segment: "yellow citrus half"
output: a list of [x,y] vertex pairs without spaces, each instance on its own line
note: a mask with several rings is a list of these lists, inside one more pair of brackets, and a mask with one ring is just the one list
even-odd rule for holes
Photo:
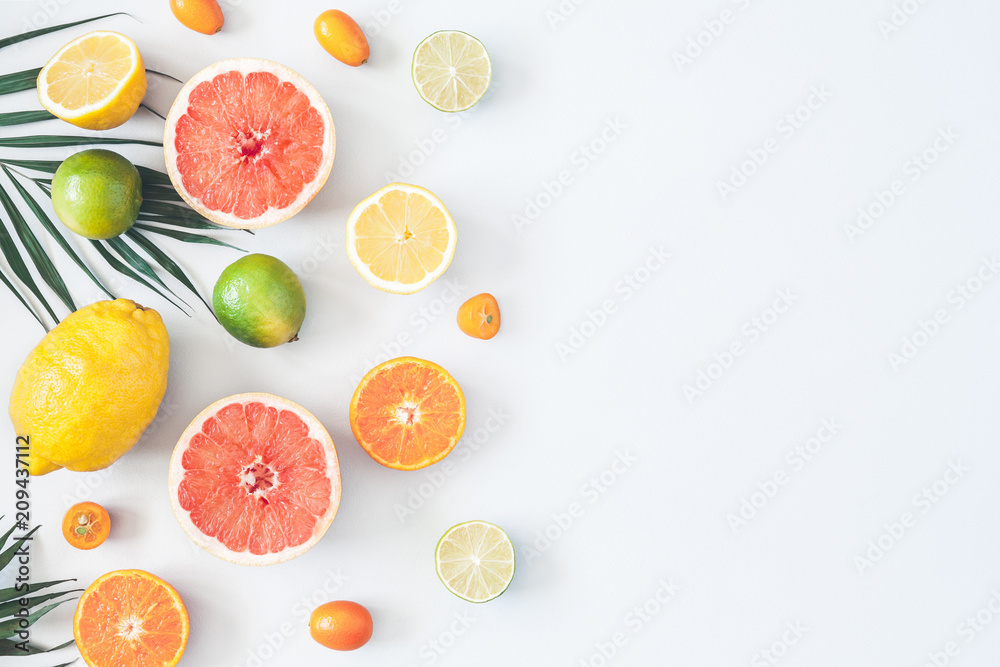
[[454,222],[443,203],[426,188],[393,182],[359,203],[348,220],[346,248],[351,262],[363,277],[373,286],[383,291],[400,294],[412,294],[426,287],[446,270],[454,255],[457,237]]
[[143,60],[134,41],[120,33],[108,31],[96,31],[85,34],[63,46],[41,70],[37,79],[37,91],[41,105],[55,116],[78,127],[93,130],[105,130],[121,125],[134,115],[146,92],[147,82]]

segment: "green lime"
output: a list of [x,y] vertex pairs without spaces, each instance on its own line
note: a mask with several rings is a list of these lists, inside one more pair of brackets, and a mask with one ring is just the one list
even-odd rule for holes
[[77,153],[65,159],[57,169],[52,180],[51,193],[53,206],[57,215],[67,228],[88,239],[107,239],[119,236],[131,228],[137,218],[142,199],[142,185],[139,173],[135,166],[124,157],[112,151],[101,149],[89,149]]
[[495,599],[508,588],[513,578],[515,566],[514,549],[510,539],[502,529],[495,525],[484,521],[475,520],[459,524],[449,529],[439,541],[435,551],[435,558],[437,573],[441,581],[452,593],[466,601],[480,603]]
[[272,347],[296,340],[306,313],[306,300],[303,288],[297,276],[286,264],[271,256],[263,254],[252,254],[235,261],[223,271],[214,288],[213,305],[217,318],[226,330],[241,342],[256,347]]

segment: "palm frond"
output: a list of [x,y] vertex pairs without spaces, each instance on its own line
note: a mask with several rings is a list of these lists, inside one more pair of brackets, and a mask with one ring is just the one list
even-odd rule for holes
[[[63,279],[56,268],[46,254],[37,238],[28,225],[26,220],[5,191],[0,188],[0,200],[11,218],[16,233],[39,274],[48,286],[71,312],[77,309],[75,304]],[[13,183],[14,177],[7,167],[0,165],[7,178]]]
[[56,118],[53,114],[45,110],[31,110],[16,112],[0,113],[0,127],[31,123],[49,120]]
[[26,32],[0,40],[0,49],[30,39],[75,26],[95,21],[117,15],[129,15],[124,12],[116,12],[96,17],[90,18],[68,23],[60,24]]
[[32,135],[19,137],[0,138],[0,147],[9,148],[49,148],[90,145],[100,145],[129,144],[162,147],[162,143],[143,140],[106,137],[93,137],[58,135]]
[[158,248],[137,230],[133,228],[127,231],[126,235],[130,238],[167,272],[196,295],[211,313],[212,309],[187,277],[183,271],[168,255]]
[[92,240],[90,242],[102,257],[114,270],[146,287],[180,310],[186,313],[183,308],[163,292],[134,271],[115,256],[100,241]]
[[37,79],[41,67],[2,75],[0,75],[0,95],[5,95],[32,89],[36,87]]

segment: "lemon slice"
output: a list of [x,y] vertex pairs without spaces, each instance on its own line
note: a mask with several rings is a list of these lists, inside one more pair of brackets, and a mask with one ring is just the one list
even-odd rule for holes
[[119,126],[133,116],[146,92],[147,82],[143,60],[135,43],[125,35],[109,31],[96,31],[85,34],[63,46],[41,70],[37,79],[37,90],[41,106],[59,118],[84,129],[103,130]]
[[467,601],[479,603],[494,599],[504,592],[512,582],[515,566],[513,545],[504,531],[497,526],[487,522],[475,520],[459,524],[448,530],[438,543],[435,554],[437,574],[446,587],[457,596]]
[[453,258],[456,244],[456,230],[453,220],[441,201],[431,192],[418,186],[396,183],[383,188],[358,204],[349,218],[347,226],[347,252],[352,263],[362,276],[373,286],[384,291],[400,294],[412,294],[426,287],[445,271]]
[[422,98],[437,109],[448,112],[464,111],[476,104],[486,91],[491,79],[491,61],[483,44],[477,38],[460,31],[447,30],[434,33],[422,41],[415,49],[412,66],[412,77],[414,84]]

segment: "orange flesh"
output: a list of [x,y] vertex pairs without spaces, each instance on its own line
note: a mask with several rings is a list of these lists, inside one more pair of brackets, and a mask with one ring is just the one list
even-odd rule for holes
[[88,663],[97,667],[162,667],[176,664],[184,650],[188,634],[188,618],[182,602],[176,594],[150,575],[136,571],[128,571],[113,575],[85,593],[80,600],[74,627],[77,642]]
[[69,544],[80,549],[88,550],[97,547],[105,541],[110,531],[110,517],[107,511],[100,505],[90,502],[85,502],[72,506],[64,517],[62,525],[63,534]]
[[376,460],[390,467],[408,469],[422,467],[441,459],[455,446],[464,429],[465,417],[464,400],[454,379],[441,369],[408,360],[392,364],[362,381],[352,418],[352,426],[360,443]]
[[217,538],[228,550],[259,555],[278,552],[303,544],[312,537],[319,521],[329,510],[333,490],[327,474],[326,451],[322,443],[308,436],[309,428],[295,413],[252,402],[227,404],[203,423],[201,431],[192,437],[182,457],[184,476],[179,486],[178,496],[181,507],[190,514],[191,522],[205,535]]
[[306,96],[291,83],[282,81],[271,72],[252,72],[246,75],[229,70],[197,85],[190,93],[187,111],[176,122],[175,148],[178,154],[176,165],[185,190],[210,210],[232,215],[244,220],[256,218],[272,208],[283,209],[292,205],[308,183],[316,179],[323,161],[325,120]]

